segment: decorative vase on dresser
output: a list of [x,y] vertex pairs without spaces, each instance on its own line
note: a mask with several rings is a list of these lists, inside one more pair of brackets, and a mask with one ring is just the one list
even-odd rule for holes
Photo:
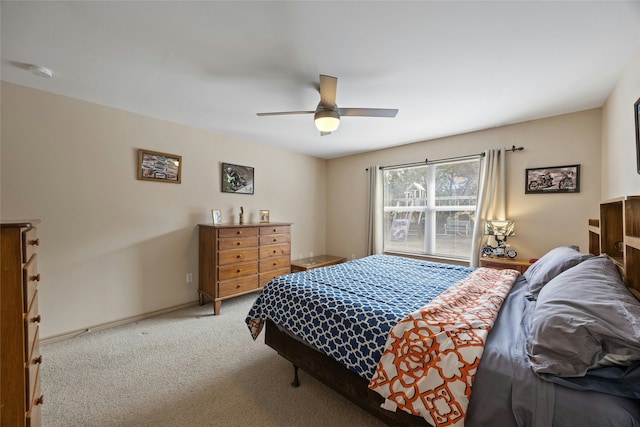
[[41,221],[2,221],[0,243],[1,247],[0,324],[0,425],[16,427],[36,427],[41,425],[41,408],[43,401],[40,385],[40,367],[42,359],[39,349],[39,330],[40,316],[38,312],[38,295],[37,288],[40,277],[37,268],[37,251],[40,244],[36,227]]
[[206,297],[212,300],[215,314],[219,314],[222,300],[261,290],[268,281],[278,276],[290,273],[291,269],[290,248],[291,236],[290,231],[291,223],[261,223],[257,224],[225,224],[217,225],[199,224],[199,303],[204,305]]

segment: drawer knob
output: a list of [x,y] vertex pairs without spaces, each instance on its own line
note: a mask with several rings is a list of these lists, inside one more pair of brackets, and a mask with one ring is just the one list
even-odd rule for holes
[[35,404],[38,405],[40,405],[44,403],[44,397],[43,395],[39,395],[41,396],[39,397],[35,400]]
[[275,238],[274,237],[273,242],[277,242],[277,239]]
[[239,284],[238,284],[236,285],[236,289],[238,289],[242,286]]
[[240,259],[241,257],[241,255],[237,255],[237,259]]
[[39,246],[39,237],[38,239],[32,240],[29,241],[29,244],[35,246]]
[[33,364],[41,364],[43,360],[43,359],[42,355],[40,355],[34,359],[33,360]]
[[240,273],[241,271],[241,269],[237,269],[237,273]]
[[237,242],[237,246],[240,246],[241,244],[241,242]]
[[273,250],[273,252],[271,253],[276,254],[277,252],[277,250]]
[[237,231],[236,234],[239,235],[243,232],[240,231]]
[[31,280],[37,282],[41,281],[40,280],[40,275],[39,273],[36,275],[31,277]]
[[34,317],[30,320],[34,323],[40,323],[41,321],[41,315],[38,315]]
[[273,262],[273,264],[271,265],[276,266],[277,264],[277,262]]

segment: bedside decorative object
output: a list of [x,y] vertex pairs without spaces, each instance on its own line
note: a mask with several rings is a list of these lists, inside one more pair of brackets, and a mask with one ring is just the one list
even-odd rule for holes
[[226,163],[222,163],[221,184],[221,191],[223,192],[241,194],[254,194],[254,167],[243,166]]
[[243,213],[243,208],[241,205],[240,209],[239,218],[239,224],[243,224],[244,220]]
[[485,235],[494,236],[497,243],[496,247],[491,246],[489,243],[483,248],[483,256],[489,256],[516,258],[517,252],[509,247],[505,242],[507,241],[507,237],[514,235],[514,228],[515,226],[514,221],[508,220],[487,220],[485,224]]
[[269,210],[260,210],[260,223],[269,223]]
[[138,149],[138,168],[137,179],[173,183],[181,183],[181,176],[182,156],[148,150]]
[[526,169],[525,176],[526,187],[525,188],[525,194],[560,193],[580,193],[580,165],[570,165],[568,166],[559,166],[539,168],[532,168]]

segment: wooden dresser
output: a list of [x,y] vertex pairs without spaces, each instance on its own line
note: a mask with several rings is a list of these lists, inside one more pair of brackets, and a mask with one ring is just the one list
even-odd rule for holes
[[199,303],[204,305],[206,296],[213,301],[215,315],[219,314],[222,300],[244,294],[259,291],[270,279],[291,272],[290,246],[291,238],[290,223],[262,223],[239,225],[235,224],[211,225],[199,224]]
[[0,425],[36,427],[41,425],[41,406],[43,402],[40,385],[40,367],[42,359],[39,349],[39,322],[37,286],[40,279],[37,268],[37,253],[39,242],[36,225],[41,221],[22,221],[2,222],[0,242],[1,246],[0,325],[0,376],[1,380],[0,399]]

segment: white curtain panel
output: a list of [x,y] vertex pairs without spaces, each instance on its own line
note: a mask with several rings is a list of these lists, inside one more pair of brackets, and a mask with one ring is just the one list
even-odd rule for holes
[[368,225],[367,248],[367,255],[382,253],[383,249],[383,193],[382,172],[379,165],[375,165],[368,168],[368,188],[369,192],[368,209]]
[[470,266],[475,267],[479,266],[479,260],[484,238],[484,227],[486,219],[505,219],[505,151],[502,147],[501,149],[493,149],[485,151],[482,163],[479,182],[479,190],[473,234],[472,247],[472,252],[470,258]]

